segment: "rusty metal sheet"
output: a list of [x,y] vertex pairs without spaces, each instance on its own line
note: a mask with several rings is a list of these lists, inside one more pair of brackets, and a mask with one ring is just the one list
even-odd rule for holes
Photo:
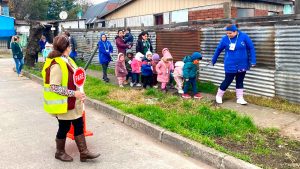
[[157,50],[160,56],[162,55],[161,52],[163,48],[169,48],[170,51],[173,57],[174,61],[182,60],[184,56],[189,55],[190,55],[195,51],[200,51],[200,31],[194,31],[188,30],[182,31],[178,31],[174,30],[176,31],[159,31],[156,33],[157,39]]

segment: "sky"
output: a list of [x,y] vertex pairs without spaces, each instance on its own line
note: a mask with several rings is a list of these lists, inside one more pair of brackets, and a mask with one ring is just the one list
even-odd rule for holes
[[108,0],[89,0],[91,3],[96,4],[106,1]]

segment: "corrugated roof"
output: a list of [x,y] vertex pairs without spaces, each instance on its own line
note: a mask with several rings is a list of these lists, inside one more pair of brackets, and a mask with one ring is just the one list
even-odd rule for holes
[[259,2],[264,2],[274,4],[280,4],[293,3],[293,0],[242,0],[244,1]]
[[84,15],[83,18],[86,18],[87,21],[86,24],[93,23],[97,21],[98,21],[99,18],[101,18],[108,13],[112,12],[113,11],[119,7],[121,5],[122,5],[125,0],[109,0],[106,2],[100,3],[96,5],[94,5],[88,8],[88,9]]

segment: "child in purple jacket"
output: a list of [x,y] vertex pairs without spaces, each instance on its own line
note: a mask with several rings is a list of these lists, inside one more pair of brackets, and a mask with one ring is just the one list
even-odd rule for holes
[[126,76],[128,73],[126,69],[125,62],[125,57],[123,53],[119,53],[117,59],[117,61],[115,67],[115,74],[118,80],[118,83],[120,87],[125,87],[123,86],[125,79],[126,81]]

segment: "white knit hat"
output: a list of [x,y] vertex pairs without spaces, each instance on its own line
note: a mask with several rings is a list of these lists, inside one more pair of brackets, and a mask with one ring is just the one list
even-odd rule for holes
[[183,67],[184,66],[184,62],[182,61],[178,61],[175,63],[175,67]]

